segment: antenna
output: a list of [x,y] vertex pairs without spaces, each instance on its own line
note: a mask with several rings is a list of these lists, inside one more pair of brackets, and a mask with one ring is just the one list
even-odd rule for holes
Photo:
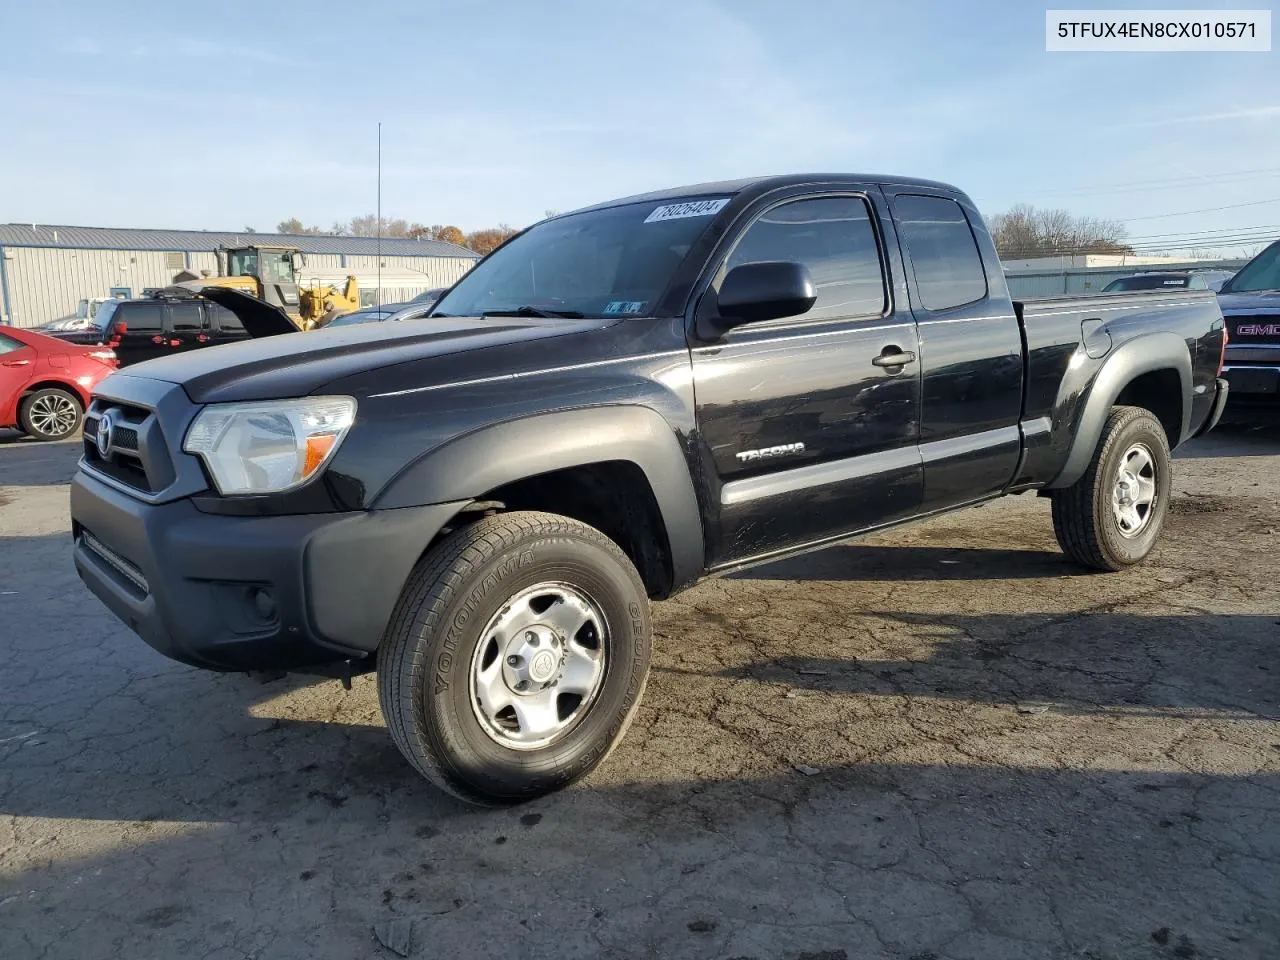
[[381,137],[382,123],[379,121],[377,125],[377,201],[376,224],[377,250],[377,288],[375,296],[376,305],[381,306],[381,269],[382,265],[381,252],[382,223],[381,210]]

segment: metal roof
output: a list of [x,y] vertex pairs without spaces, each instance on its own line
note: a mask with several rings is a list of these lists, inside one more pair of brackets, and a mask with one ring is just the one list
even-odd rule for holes
[[[128,229],[56,225],[0,223],[0,246],[132,250],[180,251],[213,251],[220,247],[237,247],[251,244],[293,246],[307,253],[357,255],[376,255],[379,246],[376,238],[332,235],[305,235],[150,229]],[[384,237],[381,241],[381,253],[390,256],[462,257],[476,259],[479,255],[470,250],[447,242],[431,240],[414,240]]]

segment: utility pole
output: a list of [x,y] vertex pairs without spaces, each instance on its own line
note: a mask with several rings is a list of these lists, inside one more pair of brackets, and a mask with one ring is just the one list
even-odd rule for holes
[[375,297],[376,305],[381,306],[381,269],[382,265],[381,252],[382,223],[381,210],[381,132],[382,124],[379,120],[377,127],[377,206],[376,219],[377,255],[377,288]]

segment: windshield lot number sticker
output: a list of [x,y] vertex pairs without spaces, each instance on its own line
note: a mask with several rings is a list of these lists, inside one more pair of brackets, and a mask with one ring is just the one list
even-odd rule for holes
[[604,313],[611,315],[624,314],[637,314],[642,312],[648,301],[611,301],[605,306]]
[[717,199],[704,200],[665,205],[657,207],[645,218],[644,223],[658,222],[682,218],[711,216],[723,209],[729,202],[730,198],[721,198]]

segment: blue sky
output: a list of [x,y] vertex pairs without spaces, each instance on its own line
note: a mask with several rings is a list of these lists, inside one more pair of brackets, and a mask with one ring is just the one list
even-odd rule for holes
[[500,222],[523,226],[545,213],[656,187],[762,173],[819,170],[890,172],[938,178],[960,184],[988,214],[1022,201],[1126,220],[1134,237],[1280,224],[1280,190],[1280,54],[1063,54],[1044,51],[1044,6],[1025,2],[865,4],[811,0],[650,0],[646,2],[504,2],[226,3],[186,8],[168,3],[0,0],[0,101],[5,104],[0,160],[0,221],[266,230],[290,215],[324,225],[374,210],[376,121],[384,122],[383,209],[386,214],[471,229]]

